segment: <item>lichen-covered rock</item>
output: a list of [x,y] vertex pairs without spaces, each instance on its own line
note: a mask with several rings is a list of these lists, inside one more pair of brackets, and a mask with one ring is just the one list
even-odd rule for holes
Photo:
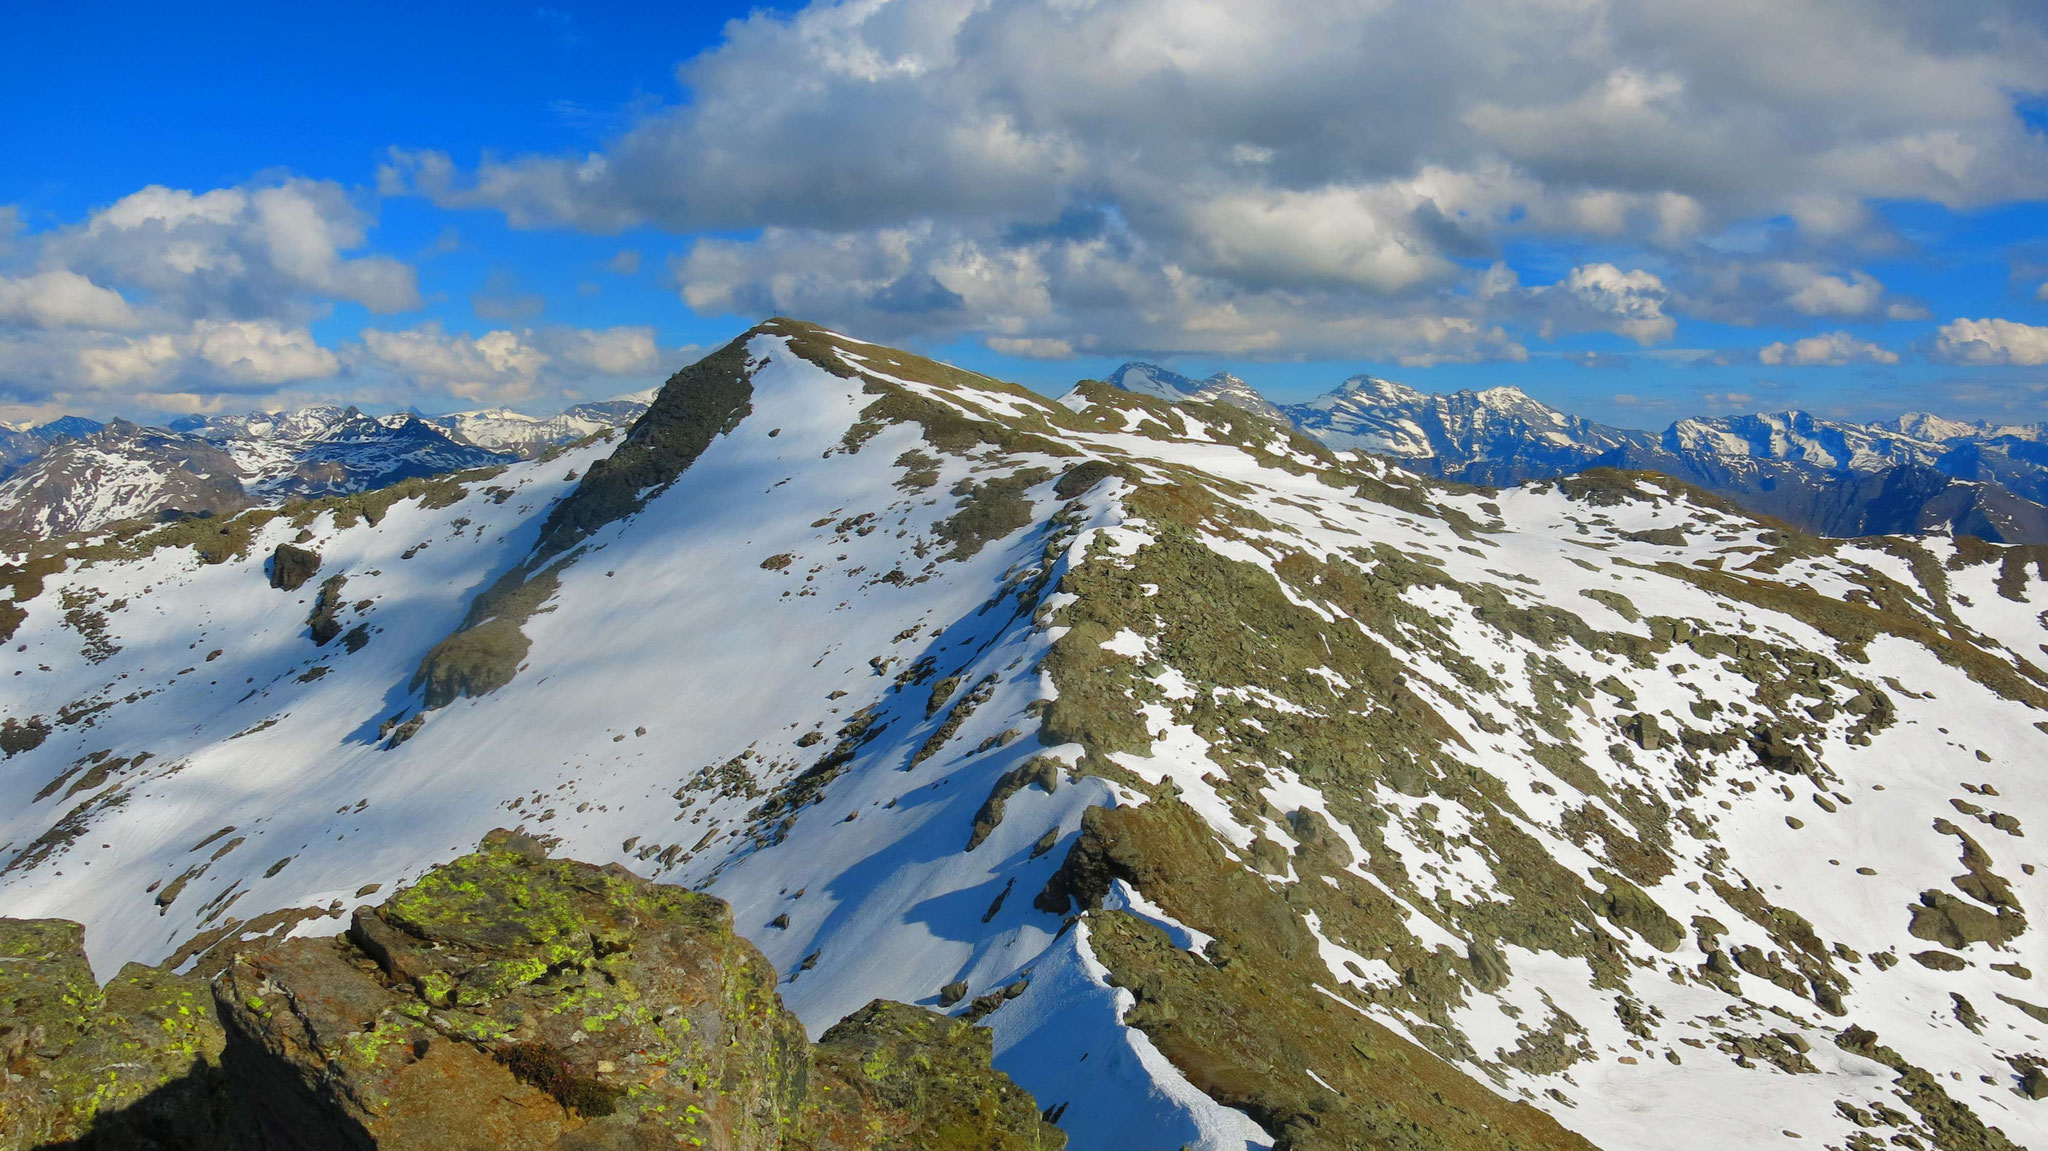
[[268,1139],[287,1146],[289,1130],[333,1129],[340,1147],[619,1147],[686,1145],[695,1137],[724,1148],[774,1148],[801,1111],[808,1065],[806,1036],[776,997],[774,971],[752,946],[735,935],[724,903],[677,887],[652,884],[619,868],[548,859],[540,843],[498,831],[476,852],[429,873],[378,907],[359,909],[344,940],[291,940],[239,956],[216,983],[216,998],[230,1035],[230,1067],[248,1066]]
[[227,1035],[225,1067],[264,1148],[498,1149],[707,1147],[728,1151],[838,1151],[882,1147],[1058,1148],[1065,1139],[1041,1121],[1030,1095],[990,1068],[987,1033],[920,1009],[878,1002],[832,1030],[815,1061],[801,1026],[780,1004],[773,967],[734,930],[721,900],[639,878],[622,868],[551,859],[536,839],[499,830],[474,853],[428,873],[375,908],[358,908],[344,938],[288,940],[239,953],[214,985]]
[[83,1148],[191,1151],[236,1146],[224,1127],[220,1071],[222,1040],[203,982],[131,963],[102,989],[84,958],[82,925],[64,920],[0,920],[0,1147],[27,1148],[53,1143]]
[[1065,1133],[1041,1119],[1032,1096],[990,1065],[992,1041],[988,1032],[960,1020],[906,1004],[876,1000],[831,1027],[819,1041],[814,1086],[818,1099],[802,1143],[808,1148],[873,1148],[877,1151],[1058,1151],[1066,1145]]

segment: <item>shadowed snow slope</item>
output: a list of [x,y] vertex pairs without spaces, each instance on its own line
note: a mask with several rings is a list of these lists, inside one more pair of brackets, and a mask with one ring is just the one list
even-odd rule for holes
[[[0,914],[82,919],[95,968],[175,957],[203,970],[226,939],[338,932],[351,905],[467,851],[498,825],[559,838],[561,853],[716,893],[785,977],[780,993],[814,1033],[877,996],[950,1008],[992,1028],[1001,1066],[1084,1147],[1724,1148],[1790,1142],[1864,1150],[1898,1136],[1946,1149],[2048,1145],[2048,997],[2029,965],[2048,879],[2037,872],[2048,679],[2038,667],[2048,576],[2034,551],[1944,540],[1831,542],[1771,528],[1672,480],[1610,471],[1483,494],[1332,449],[1228,403],[1172,402],[1092,383],[1059,400],[792,321],[771,321],[676,377],[627,436],[540,460],[211,522],[52,542],[1,569]],[[318,573],[294,591],[272,587],[267,560],[285,542],[319,554]]]

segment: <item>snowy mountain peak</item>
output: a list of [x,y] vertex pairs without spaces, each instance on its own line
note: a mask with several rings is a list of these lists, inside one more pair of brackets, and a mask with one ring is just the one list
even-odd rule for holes
[[1151,364],[1132,362],[1121,366],[1107,377],[1107,382],[1126,391],[1176,402],[1206,402],[1225,403],[1281,421],[1285,419],[1280,410],[1243,379],[1229,372],[1219,372],[1199,381]]
[[1416,404],[1425,401],[1425,394],[1406,385],[1368,375],[1361,374],[1348,378],[1336,389],[1309,402],[1314,406],[1328,408],[1345,401],[1363,404],[1388,405]]
[[1988,429],[1982,423],[1968,423],[1946,419],[1927,412],[1907,412],[1890,425],[1903,435],[1919,439],[1938,442],[1984,434]]
[[1127,391],[1172,400],[1186,399],[1199,392],[1202,386],[1186,376],[1152,364],[1140,362],[1129,362],[1122,365],[1107,377],[1107,382]]

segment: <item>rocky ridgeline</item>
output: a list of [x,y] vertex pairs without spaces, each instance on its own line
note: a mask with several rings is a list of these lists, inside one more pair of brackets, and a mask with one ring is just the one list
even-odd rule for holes
[[359,907],[345,936],[260,941],[220,961],[210,990],[204,979],[131,964],[102,989],[83,958],[83,928],[62,920],[0,920],[0,1145],[15,1147],[210,1149],[698,1148],[824,1151],[859,1148],[1060,1149],[1065,1135],[1041,1119],[1031,1095],[991,1068],[987,1032],[924,1009],[878,1000],[838,1023],[814,1046],[778,997],[775,970],[737,934],[722,900],[638,878],[622,869],[548,858],[542,842],[503,831],[375,907]]

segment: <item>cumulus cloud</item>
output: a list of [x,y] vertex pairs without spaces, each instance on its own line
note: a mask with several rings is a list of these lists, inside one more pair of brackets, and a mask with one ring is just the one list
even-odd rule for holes
[[1041,337],[1004,337],[997,336],[987,338],[985,342],[988,347],[1002,354],[1034,359],[1059,360],[1073,358],[1075,350],[1071,341],[1065,339]]
[[400,260],[378,255],[347,256],[366,243],[370,218],[337,183],[290,178],[274,184],[216,189],[202,193],[151,185],[91,214],[82,224],[40,236],[41,262],[87,275],[102,284],[118,284],[145,294],[157,307],[183,316],[242,319],[276,316],[309,299],[350,301],[382,314],[419,307],[415,270]]
[[549,391],[563,390],[588,377],[649,376],[659,371],[660,359],[652,328],[493,330],[481,336],[448,332],[437,322],[403,330],[365,329],[353,358],[359,368],[384,372],[426,392],[494,403],[518,403]]
[[1895,364],[1901,359],[1898,354],[1874,342],[1857,338],[1844,331],[1837,331],[1787,342],[1775,342],[1760,349],[1757,354],[1760,363],[1772,366],[1841,366],[1854,363]]
[[[454,206],[499,209],[515,225],[759,235],[695,248],[686,300],[706,312],[768,297],[804,297],[836,324],[886,312],[900,331],[952,333],[969,314],[992,318],[980,336],[1101,348],[1181,332],[1160,349],[1202,351],[1198,332],[1264,323],[1278,343],[1331,335],[1365,312],[1384,322],[1458,312],[1481,267],[1509,242],[1602,243],[1608,267],[1653,269],[1664,294],[1628,284],[1583,284],[1582,316],[1649,343],[1697,304],[1714,315],[1858,318],[1910,311],[1865,272],[1827,264],[1803,278],[1761,267],[1735,273],[1727,293],[1696,282],[1691,263],[1719,259],[1696,243],[1732,226],[1785,220],[1805,247],[1849,251],[1876,227],[1869,203],[1904,199],[1965,207],[2048,194],[2048,139],[2030,129],[2015,102],[2048,91],[2048,38],[2039,6],[1994,2],[1964,24],[1904,0],[1737,0],[1733,3],[1517,0],[1362,6],[1346,0],[1172,5],[1152,0],[817,0],[793,14],[757,10],[680,71],[688,102],[648,111],[599,151],[488,159],[471,169],[438,152],[393,153],[379,183]],[[1093,262],[1085,226],[1121,245],[1105,300],[1059,287],[1059,261]],[[1188,309],[1130,327],[1133,281],[1181,286],[1149,301]],[[811,280],[832,262],[858,266],[863,287],[837,295]],[[1015,291],[1008,303],[970,295],[941,271],[977,263],[985,292]],[[875,250],[894,244],[914,248],[877,296]],[[938,242],[960,245],[958,262],[931,253]],[[1496,295],[1489,306],[1516,311],[1528,301]],[[1347,349],[1392,354],[1400,340]],[[794,237],[812,253],[793,270]],[[1361,340],[1392,329],[1356,324]]]
[[1960,318],[1938,329],[1934,347],[1935,357],[1952,363],[1974,365],[2007,365],[2036,366],[2048,364],[2048,327],[1995,318],[1975,319]]
[[1603,332],[1621,335],[1645,346],[1670,339],[1676,333],[1677,320],[1665,311],[1672,294],[1660,276],[1643,269],[1625,270],[1608,262],[1577,265],[1556,283],[1524,287],[1516,273],[1504,263],[1496,263],[1475,281],[1472,294],[1479,305],[1492,313],[1535,323],[1544,339],[1553,339],[1563,332]]
[[1247,292],[1226,278],[1160,259],[1143,240],[1106,218],[1076,216],[1032,236],[936,223],[852,233],[774,228],[749,241],[702,237],[670,270],[683,299],[700,312],[824,317],[873,338],[977,336],[994,348],[1038,356],[1184,350],[1237,355],[1347,355],[1368,347],[1390,359],[1417,364],[1525,358],[1527,351],[1499,326],[1480,315],[1475,301],[1425,294],[1389,298],[1355,285],[1328,283],[1302,292]]
[[1859,317],[1872,313],[1883,296],[1883,284],[1863,271],[1854,271],[1846,277],[1823,274],[1795,265],[1784,265],[1797,270],[1791,277],[1797,281],[1786,297],[1786,303],[1796,311],[1809,316]]
[[1919,304],[1893,295],[1880,280],[1863,270],[1804,260],[1772,259],[1704,259],[1688,267],[1682,289],[1675,293],[1674,307],[1701,317],[1732,324],[1797,323],[1815,319],[1920,319],[1926,314]]
[[154,334],[80,349],[77,359],[86,381],[95,388],[116,389],[136,384],[158,385],[177,378],[227,389],[274,386],[290,382],[330,377],[339,369],[339,360],[302,328],[286,328],[262,321],[224,321],[200,320],[183,332]]
[[304,384],[333,383],[345,370],[343,356],[316,341],[308,325],[338,302],[356,303],[374,312],[400,311],[420,306],[414,270],[400,260],[364,252],[375,217],[338,183],[280,178],[199,192],[151,184],[68,223],[26,233],[12,211],[0,223],[0,403],[36,411],[58,401],[95,413],[129,411],[137,403],[188,410]]
[[18,278],[0,276],[0,322],[30,323],[42,327],[77,327],[121,330],[137,326],[139,316],[119,292],[95,283],[87,277],[67,269],[57,268]]
[[467,399],[489,399],[501,402],[515,402],[533,395],[540,370],[548,363],[549,356],[510,330],[497,330],[478,337],[445,332],[437,322],[400,331],[366,329],[360,334],[367,360],[417,385]]
[[1563,282],[1547,290],[1567,295],[1586,313],[1604,318],[1613,331],[1643,345],[1669,339],[1676,331],[1676,321],[1663,311],[1669,293],[1659,276],[1640,269],[1625,272],[1612,264],[1599,263],[1574,267]]
[[539,342],[549,349],[553,358],[569,368],[600,375],[613,376],[643,375],[657,372],[661,365],[653,328],[645,326],[622,326],[599,330],[575,329],[556,329],[540,334]]

